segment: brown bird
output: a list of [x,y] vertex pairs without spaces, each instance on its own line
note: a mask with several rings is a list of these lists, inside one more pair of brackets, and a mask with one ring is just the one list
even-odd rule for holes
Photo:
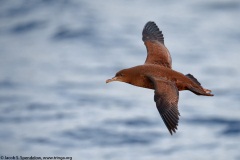
[[106,84],[113,81],[118,81],[128,83],[132,85],[145,88],[153,89],[155,90],[154,101],[156,102],[156,106],[163,120],[171,135],[177,130],[178,123],[180,114],[178,110],[179,91],[184,90],[189,90],[197,95],[212,96],[211,90],[203,88],[196,78],[190,74],[185,75],[172,69],[172,60],[170,54],[168,50],[164,44],[164,38],[162,33],[159,29],[155,23],[150,21],[144,27],[142,34],[142,39],[146,47],[147,51],[147,57],[145,63],[141,65],[121,70],[111,79],[106,80]]

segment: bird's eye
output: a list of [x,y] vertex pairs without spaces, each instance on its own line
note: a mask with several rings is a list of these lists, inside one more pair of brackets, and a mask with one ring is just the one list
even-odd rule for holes
[[118,77],[122,77],[124,75],[122,73],[118,73],[117,75]]
[[122,73],[118,73],[117,72],[116,77],[123,77],[125,75]]

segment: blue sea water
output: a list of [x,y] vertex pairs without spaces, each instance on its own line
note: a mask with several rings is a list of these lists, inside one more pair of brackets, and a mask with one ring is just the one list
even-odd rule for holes
[[[0,7],[0,156],[69,156],[76,160],[129,160],[134,159],[143,160],[162,159],[175,160],[180,159],[209,160],[216,159],[221,160],[232,159],[236,160],[240,159],[240,45],[240,1],[232,0],[161,1],[157,0],[125,1],[49,0],[37,0],[33,1],[25,0],[0,0]],[[201,82],[204,87],[212,90],[215,96],[211,97],[197,96],[190,92],[184,91],[180,93],[179,108],[181,115],[177,133],[171,136],[168,132],[156,109],[153,99],[154,91],[136,87],[122,83],[105,84],[105,80],[112,77],[118,70],[144,63],[146,56],[146,50],[141,38],[142,28],[148,20],[155,21],[164,34],[165,44],[171,52],[174,69],[186,74],[191,73]]]

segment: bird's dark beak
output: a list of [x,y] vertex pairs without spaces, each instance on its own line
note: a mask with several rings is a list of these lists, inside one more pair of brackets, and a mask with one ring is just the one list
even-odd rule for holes
[[106,84],[107,83],[114,81],[117,81],[117,77],[114,77],[111,79],[106,80]]

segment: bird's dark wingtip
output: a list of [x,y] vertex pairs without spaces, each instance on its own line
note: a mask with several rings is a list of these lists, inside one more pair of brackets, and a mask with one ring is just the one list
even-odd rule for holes
[[161,32],[155,22],[151,21],[149,21],[149,23],[148,21],[144,27],[142,34],[143,37],[142,38],[143,41],[148,41],[146,40],[154,41],[158,41],[162,43],[163,45],[164,43],[164,38],[162,32],[162,30]]
[[177,127],[175,128],[168,128],[169,131],[172,137],[173,133],[176,133]]

